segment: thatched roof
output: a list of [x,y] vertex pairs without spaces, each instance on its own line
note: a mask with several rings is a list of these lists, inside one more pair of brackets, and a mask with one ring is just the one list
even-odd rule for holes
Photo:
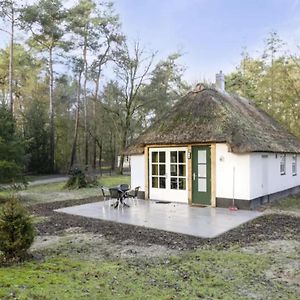
[[126,155],[143,153],[143,149],[145,145],[165,145],[221,142],[227,143],[231,151],[236,153],[255,152],[275,152],[300,153],[300,140],[291,134],[280,124],[259,108],[249,100],[214,89],[202,87],[195,91],[189,93],[172,107],[162,118],[150,127],[130,146],[126,149]]

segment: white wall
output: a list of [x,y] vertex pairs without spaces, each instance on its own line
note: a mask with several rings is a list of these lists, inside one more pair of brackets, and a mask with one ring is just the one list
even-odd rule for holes
[[286,174],[281,176],[280,171],[280,154],[277,154],[277,159],[275,153],[251,153],[250,158],[250,165],[251,163],[250,175],[251,199],[274,193],[281,191],[300,185],[300,157],[298,154],[297,161],[297,175],[295,176],[292,175],[292,154],[286,154]]
[[[286,154],[286,175],[280,175],[280,154],[276,155],[275,153],[257,153],[237,154],[229,152],[226,144],[216,144],[216,198],[227,198],[231,199],[233,196],[233,167],[235,167],[234,195],[235,199],[242,199],[249,200],[288,189],[300,185],[300,154],[297,158],[297,176],[292,176],[292,154]],[[141,186],[141,191],[145,191],[145,160],[144,155],[133,155],[131,158],[131,187]],[[187,195],[179,198],[187,202]]]
[[145,158],[143,154],[141,155],[132,155],[131,158],[131,187],[133,188],[139,186],[141,191],[145,191]]
[[[216,198],[227,198],[232,199],[234,194],[234,199],[241,199],[250,200],[250,154],[237,154],[228,152],[228,146],[225,144],[216,144]],[[235,174],[233,177],[233,168],[235,168]]]

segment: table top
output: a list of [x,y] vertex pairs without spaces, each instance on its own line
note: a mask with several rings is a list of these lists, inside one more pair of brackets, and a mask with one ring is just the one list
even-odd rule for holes
[[125,192],[131,189],[129,187],[127,188],[123,188],[125,187],[121,188],[121,185],[117,185],[119,186],[111,187],[111,189],[113,189],[117,190],[121,192]]

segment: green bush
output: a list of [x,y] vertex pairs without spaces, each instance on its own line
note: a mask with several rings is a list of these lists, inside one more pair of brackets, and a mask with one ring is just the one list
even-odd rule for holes
[[12,161],[0,160],[0,182],[7,183],[9,183],[17,179],[20,177],[21,168],[14,162]]
[[75,168],[69,172],[69,178],[67,182],[65,187],[71,189],[78,189],[87,187],[87,182],[85,174],[83,171],[77,168]]
[[6,204],[7,198],[1,195],[0,196],[0,205],[4,204],[5,202]]
[[0,212],[0,251],[3,253],[4,261],[18,261],[24,259],[27,255],[27,251],[33,242],[34,238],[34,228],[31,219],[24,208],[18,200],[14,198],[11,198],[4,204]]

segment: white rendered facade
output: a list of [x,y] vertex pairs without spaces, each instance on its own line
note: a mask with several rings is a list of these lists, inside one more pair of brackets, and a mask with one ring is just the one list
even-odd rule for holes
[[[211,158],[215,163],[215,178],[213,178],[215,189],[215,197],[221,199],[229,199],[252,200],[257,198],[291,189],[300,185],[300,162],[298,162],[299,156],[292,154],[285,154],[285,174],[282,173],[280,167],[282,158],[282,154],[278,153],[264,153],[260,152],[240,154],[229,152],[227,144],[223,143],[219,143],[215,145],[215,156]],[[131,156],[131,187],[140,186],[143,192],[148,187],[147,195],[149,199],[177,202],[190,203],[188,188],[191,180],[191,173],[189,161],[189,147],[156,147],[154,148],[149,148],[148,162],[145,161],[146,157],[144,154]],[[162,189],[153,185],[152,180],[153,176],[151,160],[152,152],[159,152],[160,150],[166,152],[166,162],[170,161],[170,151],[184,151],[185,155],[186,167],[185,174],[186,182],[183,190],[170,189],[170,170],[167,162],[166,167],[165,181],[166,188]],[[145,169],[148,165],[148,170]],[[147,184],[144,182],[148,180]]]

